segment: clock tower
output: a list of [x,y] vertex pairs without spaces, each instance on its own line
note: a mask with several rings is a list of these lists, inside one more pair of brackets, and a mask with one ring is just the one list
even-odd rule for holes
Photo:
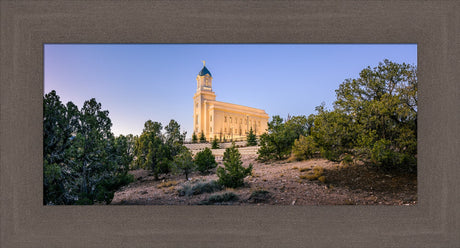
[[[212,76],[210,72],[205,65],[205,61],[203,61],[203,67],[196,77],[197,85],[197,90],[194,96],[194,127],[193,131],[199,138],[201,132],[208,133],[209,123],[211,117],[207,115],[208,111],[208,105],[205,103],[208,101],[215,101],[216,97],[215,93],[212,90]],[[205,137],[208,139],[211,137]]]

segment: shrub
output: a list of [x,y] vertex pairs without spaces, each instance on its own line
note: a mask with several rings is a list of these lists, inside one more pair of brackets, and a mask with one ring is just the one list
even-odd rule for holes
[[235,193],[231,192],[226,192],[222,194],[211,195],[207,200],[201,202],[200,204],[206,205],[210,205],[210,204],[227,202],[238,201],[239,199],[239,198]]
[[215,162],[215,157],[210,149],[206,147],[203,151],[198,152],[195,156],[195,157],[194,161],[198,171],[199,171],[203,174],[208,174],[210,170],[216,168],[217,164],[216,160]]
[[179,197],[180,196],[186,196],[197,195],[205,193],[211,193],[219,191],[221,191],[223,188],[217,181],[213,180],[212,181],[206,182],[199,182],[193,185],[187,184],[186,184],[178,190]]
[[318,149],[314,140],[312,136],[306,136],[301,135],[298,139],[294,141],[294,144],[292,148],[292,152],[294,156],[297,160],[304,160],[312,158],[314,154]]
[[389,140],[381,139],[375,143],[371,152],[371,157],[375,164],[385,171],[395,170],[399,170],[412,172],[416,170],[416,158],[411,155],[396,151]]
[[263,190],[256,190],[251,193],[251,195],[248,200],[251,202],[258,203],[265,202],[271,198],[271,194],[269,191]]
[[[323,176],[322,175],[324,171],[324,168],[319,166],[315,166],[311,171],[304,175],[302,175],[298,178],[312,180],[317,180],[317,179],[323,182],[322,180],[326,180],[327,179]],[[321,180],[319,179],[320,177],[321,179]],[[321,178],[322,177],[324,178]]]
[[347,153],[343,155],[341,160],[342,162],[342,164],[347,165],[349,165],[353,163],[353,158],[349,153],[348,155]]
[[252,173],[252,165],[251,163],[247,169],[242,166],[241,155],[233,143],[232,147],[226,149],[224,153],[223,159],[225,168],[219,167],[217,170],[217,174],[219,178],[218,182],[222,185],[227,187],[234,188],[240,187],[244,185],[244,178]]
[[319,181],[323,183],[327,182],[326,181],[326,177],[325,176],[321,176],[318,178],[318,182]]
[[[128,184],[134,181],[134,176],[130,174],[126,173],[122,173],[124,174],[120,174],[115,177],[102,180],[100,184],[95,188],[97,188],[95,196],[95,200],[99,202],[105,202],[106,204],[110,204],[114,196],[115,191],[116,191],[123,186]],[[85,200],[85,196],[76,204],[87,204],[88,202],[87,200],[91,201],[92,200],[88,199]]]

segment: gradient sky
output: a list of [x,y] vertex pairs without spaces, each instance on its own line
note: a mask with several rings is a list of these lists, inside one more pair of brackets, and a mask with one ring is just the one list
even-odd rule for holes
[[340,45],[318,44],[218,44],[44,44],[44,77],[45,94],[54,89],[64,103],[71,101],[81,108],[85,100],[95,98],[109,114],[113,124],[112,131],[115,135],[124,134],[140,135],[144,124],[149,119],[160,122],[165,126],[174,118],[190,138],[193,127],[193,96],[196,90],[196,77],[202,66],[202,60],[206,60],[206,65],[213,77],[213,90],[216,94],[216,100],[264,109],[270,116],[279,115],[284,118],[288,115],[308,115],[315,112],[314,108],[324,102],[329,109],[336,97],[335,91],[346,78],[359,78],[359,72],[368,66],[374,67],[385,59],[400,63],[417,64],[417,44],[367,44]]

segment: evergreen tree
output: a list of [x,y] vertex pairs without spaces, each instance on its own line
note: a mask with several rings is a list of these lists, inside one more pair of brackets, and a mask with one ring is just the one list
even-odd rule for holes
[[212,149],[219,149],[219,146],[216,136],[215,136],[212,142]]
[[195,157],[194,161],[197,167],[197,170],[201,172],[203,174],[207,174],[213,169],[217,166],[217,162],[215,161],[215,157],[210,149],[206,147],[203,151],[198,152],[195,156]]
[[190,173],[194,171],[196,167],[194,162],[193,159],[191,151],[184,146],[182,146],[181,149],[180,153],[175,156],[173,161],[176,171],[183,173],[185,175],[185,179],[188,180],[188,177]]
[[200,137],[200,141],[199,139],[200,143],[206,143],[206,138],[203,131],[202,130]]
[[290,155],[291,151],[293,145],[295,140],[299,138],[303,134],[305,136],[308,130],[308,119],[304,116],[297,116],[291,117],[285,123],[281,117],[276,115],[272,117],[272,120],[268,124],[268,132],[261,135],[259,141],[260,147],[258,151],[258,160],[265,161],[273,159],[284,159]]
[[250,130],[247,135],[247,146],[256,146],[257,144],[257,139],[255,133],[254,134],[253,130],[251,126]]
[[193,132],[192,137],[192,143],[197,143],[198,141],[197,134],[196,136],[195,132]]
[[44,204],[91,204],[97,201],[109,203],[113,199],[113,194],[120,186],[129,183],[133,177],[127,174],[128,168],[132,158],[128,152],[128,144],[124,137],[115,138],[110,130],[112,124],[108,116],[108,111],[101,109],[101,105],[94,98],[86,102],[80,111],[77,106],[70,102],[65,107],[60,101],[55,90],[44,96]]
[[224,163],[224,167],[217,168],[218,182],[222,185],[226,187],[235,188],[240,187],[244,185],[244,178],[252,173],[252,165],[251,163],[247,169],[242,166],[243,162],[241,160],[241,155],[234,144],[229,148],[225,150],[223,158]]

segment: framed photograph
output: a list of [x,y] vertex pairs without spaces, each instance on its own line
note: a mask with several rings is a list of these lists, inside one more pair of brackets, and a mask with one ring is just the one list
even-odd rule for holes
[[[453,1],[437,2],[332,1],[238,2],[187,1],[174,3],[157,1],[111,2],[98,1],[89,3],[48,1],[34,2],[1,2],[1,93],[0,247],[266,247],[456,247],[460,245],[458,234],[460,220],[458,190],[455,186],[459,175],[457,152],[459,145],[459,92],[456,80],[459,76],[458,68],[459,4]],[[417,164],[416,197],[402,200],[401,204],[365,205],[343,199],[342,204],[292,204],[291,199],[282,204],[224,204],[218,205],[152,204],[123,204],[122,198],[117,205],[95,204],[91,205],[55,204],[55,197],[47,201],[44,183],[53,170],[44,171],[44,160],[47,156],[44,146],[45,115],[44,94],[49,93],[45,82],[51,74],[47,74],[47,49],[69,45],[81,46],[140,45],[173,46],[200,45],[291,46],[317,45],[322,46],[340,45],[415,46],[418,85],[416,158]],[[190,135],[196,130],[206,129],[205,136],[217,136],[237,142],[239,138],[246,140],[245,129],[259,129],[259,118],[263,122],[265,107],[251,101],[243,102],[220,97],[221,91],[216,93],[219,99],[205,99],[211,112],[204,112],[201,101],[195,102],[189,96],[191,126],[186,128]],[[212,82],[213,63],[197,61],[198,65],[191,82],[197,77],[192,94],[212,96],[213,88],[218,81]],[[218,109],[248,114],[247,125],[227,127],[223,123],[238,122],[239,115],[218,114]],[[70,203],[98,203],[104,199],[79,196],[64,198]],[[74,93],[89,85],[73,85]],[[318,175],[316,184],[328,188],[328,184],[323,185]],[[302,168],[292,169],[301,176]],[[78,131],[71,139],[79,140]],[[76,101],[69,97],[64,101]]]

